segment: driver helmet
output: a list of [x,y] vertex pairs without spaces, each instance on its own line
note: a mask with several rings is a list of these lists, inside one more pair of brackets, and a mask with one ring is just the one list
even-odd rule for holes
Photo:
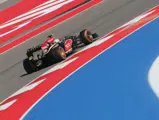
[[55,38],[54,39],[53,34],[52,34],[50,35],[49,35],[45,41],[46,44],[50,44],[54,42]]

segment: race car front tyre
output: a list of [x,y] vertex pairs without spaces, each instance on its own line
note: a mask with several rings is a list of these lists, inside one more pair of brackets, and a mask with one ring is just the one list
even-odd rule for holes
[[59,62],[66,59],[66,54],[64,48],[63,48],[60,46],[59,46],[55,48],[50,51],[50,53],[53,58],[56,62]]
[[91,32],[88,30],[86,29],[82,31],[81,30],[80,35],[81,41],[86,45],[87,45],[93,42],[93,36]]
[[31,63],[30,62],[28,59],[24,59],[23,62],[23,66],[25,70],[27,73],[28,74],[30,74],[36,71],[36,66]]

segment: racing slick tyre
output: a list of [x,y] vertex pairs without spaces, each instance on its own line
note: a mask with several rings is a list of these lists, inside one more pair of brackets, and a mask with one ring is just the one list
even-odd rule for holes
[[64,49],[60,46],[59,46],[55,48],[50,51],[50,54],[56,62],[59,62],[66,59],[66,54]]
[[27,73],[28,74],[30,74],[36,71],[36,66],[30,63],[31,62],[27,59],[23,60],[23,66],[25,70]]
[[85,45],[87,45],[93,42],[93,36],[91,32],[86,29],[80,32],[80,37],[82,41]]

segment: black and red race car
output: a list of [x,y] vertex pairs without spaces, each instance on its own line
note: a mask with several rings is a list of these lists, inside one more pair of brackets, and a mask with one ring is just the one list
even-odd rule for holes
[[53,63],[54,62],[59,62],[66,59],[66,57],[72,53],[73,53],[73,51],[81,46],[82,44],[87,45],[91,43],[97,39],[98,35],[99,34],[95,33],[92,34],[89,30],[85,29],[80,32],[73,35],[69,35],[59,39],[56,39],[52,36],[54,35],[49,35],[47,39],[44,43],[31,48],[27,50],[27,54],[26,52],[27,58],[23,60],[23,66],[26,72],[29,74],[38,70]]

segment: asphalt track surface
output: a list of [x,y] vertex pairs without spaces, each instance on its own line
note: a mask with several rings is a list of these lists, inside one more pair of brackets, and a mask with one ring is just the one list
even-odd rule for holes
[[9,7],[19,2],[20,1],[22,0],[0,0],[0,11],[1,11],[8,8]]
[[[22,62],[25,57],[26,50],[34,45],[40,44],[46,37],[49,34],[54,33],[57,37],[61,37],[68,34],[78,32],[85,28],[89,28],[88,29],[99,33],[100,37],[108,33],[127,22],[137,16],[155,6],[159,4],[159,0],[103,0],[105,1],[101,3],[90,9],[85,11],[78,15],[54,27],[49,30],[44,32],[28,41],[13,49],[1,55],[0,56],[0,101],[1,101],[8,97],[12,94],[31,81],[53,66],[53,65],[47,68],[41,70],[32,74],[28,75],[25,72],[22,65]],[[7,4],[12,5],[18,1],[19,0],[8,0],[6,6],[2,6],[6,9],[9,5]],[[0,4],[0,8],[1,10],[1,6]]]

